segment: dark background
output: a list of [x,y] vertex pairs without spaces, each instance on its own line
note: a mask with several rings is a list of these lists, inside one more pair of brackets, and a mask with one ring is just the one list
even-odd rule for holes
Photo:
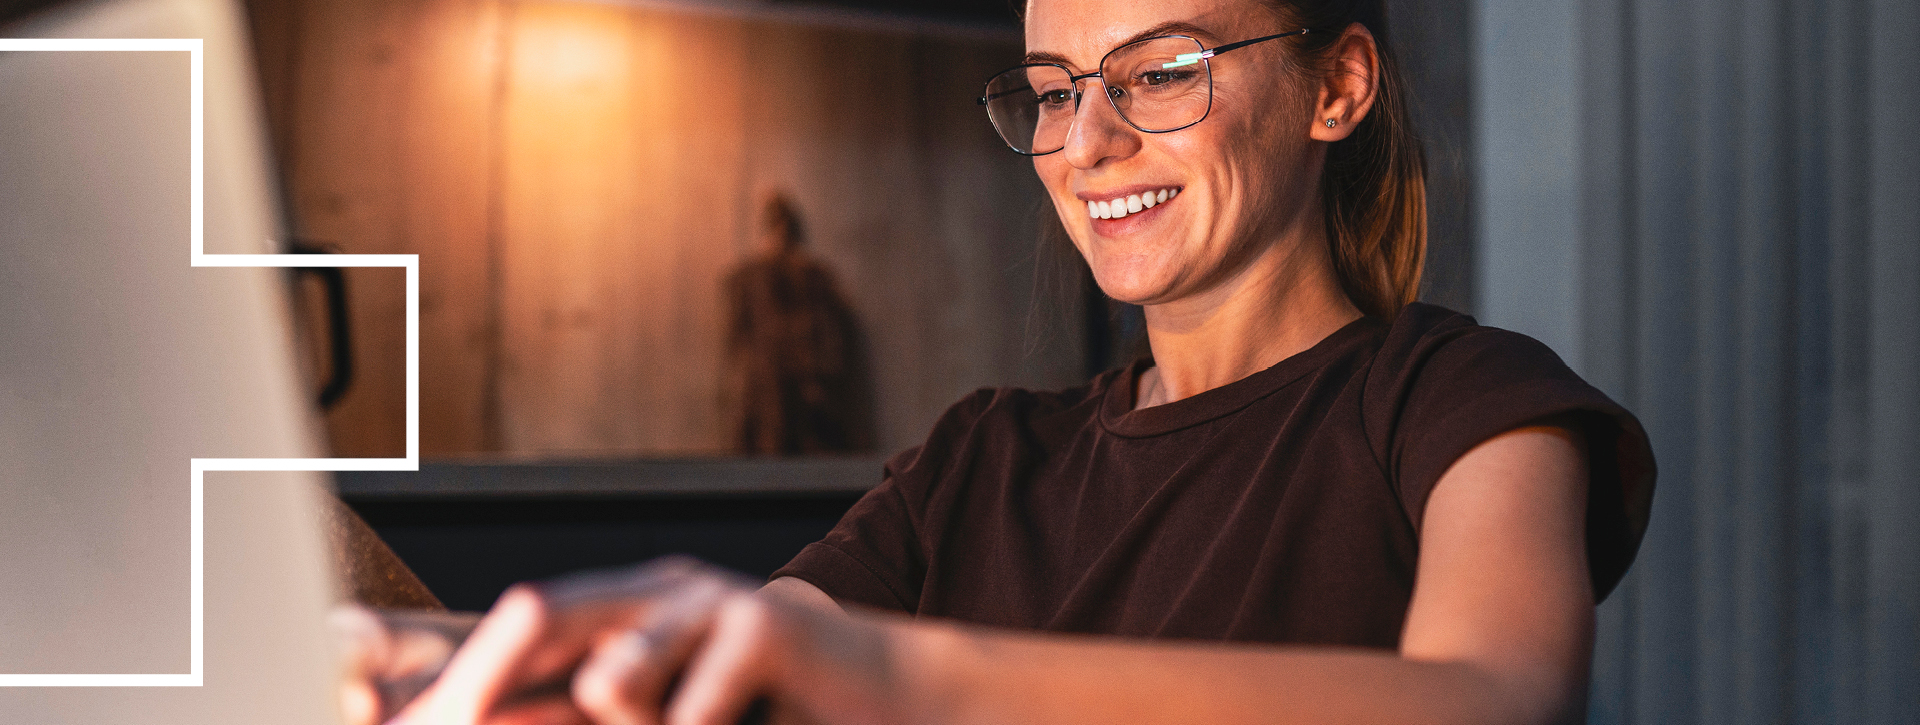
[[516,582],[546,579],[582,569],[625,566],[668,554],[687,554],[758,578],[769,575],[807,544],[822,537],[857,498],[857,493],[827,493],[778,496],[702,496],[536,497],[484,500],[405,499],[391,500],[348,499],[349,504],[368,521],[396,553],[451,610],[484,611],[505,588]]

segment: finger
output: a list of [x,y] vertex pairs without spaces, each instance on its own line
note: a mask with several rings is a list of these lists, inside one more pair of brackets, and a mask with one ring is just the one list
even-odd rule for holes
[[524,658],[536,645],[547,627],[551,608],[532,587],[517,585],[505,593],[452,658],[446,669],[428,690],[399,714],[396,722],[459,725],[479,722],[506,690],[523,677]]
[[521,705],[499,712],[489,713],[482,725],[595,725],[565,698],[558,698],[541,702]]
[[343,720],[351,725],[378,725],[382,712],[382,699],[376,685],[379,673],[383,671],[391,658],[389,634],[376,613],[361,606],[345,606],[329,612],[327,622],[338,648],[339,682],[338,696]]
[[434,633],[414,630],[405,630],[393,633],[392,651],[384,673],[386,677],[396,679],[435,674],[443,670],[456,650],[456,643]]
[[721,604],[704,646],[693,658],[679,690],[667,706],[665,722],[671,725],[734,725],[775,678],[773,650],[776,622],[772,607],[765,602],[749,596],[733,596]]
[[349,725],[379,725],[383,712],[383,700],[377,689],[370,681],[363,679],[348,679],[342,681],[338,695],[340,710],[343,721]]
[[508,591],[454,657],[439,680],[415,703],[401,713],[408,722],[472,723],[484,716],[503,715],[502,708],[518,708],[556,699],[566,703],[570,675],[608,633],[630,629],[678,591],[687,591],[689,582],[705,582],[724,591],[731,580],[709,574],[710,567],[687,559],[651,563],[627,572],[591,574],[539,585],[518,585]]
[[652,669],[665,669],[658,645],[651,643],[645,632],[633,630],[612,639],[597,649],[573,679],[571,690],[575,704],[598,725],[658,725],[658,702],[665,685],[654,682],[663,678],[649,676],[649,662],[653,663]]
[[660,558],[638,567],[578,574],[527,587],[547,605],[549,616],[538,647],[528,653],[524,669],[531,678],[565,683],[563,675],[576,668],[590,649],[611,632],[633,628],[663,602],[681,600],[688,591],[708,592],[743,587],[736,576],[686,556]]
[[417,630],[400,630],[393,632],[389,658],[384,668],[374,683],[378,693],[382,720],[397,713],[423,693],[442,672],[454,653],[456,644],[437,633]]
[[613,633],[633,628],[657,616],[656,610],[671,603],[690,601],[689,592],[707,593],[724,589],[731,578],[714,574],[720,571],[695,559],[681,556],[661,558],[636,568],[580,574],[537,585],[536,589],[554,612],[553,623],[543,637],[542,648],[529,668],[544,674],[561,675],[577,667],[589,649]]
[[[651,610],[652,601],[571,597],[571,601],[556,604],[551,585],[522,585],[509,589],[454,656],[438,680],[422,695],[420,708],[409,707],[401,714],[430,723],[473,723],[508,715],[507,710],[541,709],[557,700],[573,711],[567,697],[568,675],[589,652],[593,641],[609,629],[630,626],[636,615]],[[662,581],[663,577],[650,577],[649,581]]]
[[390,655],[391,638],[389,630],[375,611],[356,605],[335,608],[328,613],[327,625],[338,648],[338,660],[342,670],[350,675],[370,676],[382,670]]
[[722,582],[697,581],[656,608],[641,627],[604,640],[575,676],[573,687],[574,700],[593,720],[608,725],[651,725],[659,723],[661,707],[677,673],[682,671],[710,627],[715,607],[727,592]]

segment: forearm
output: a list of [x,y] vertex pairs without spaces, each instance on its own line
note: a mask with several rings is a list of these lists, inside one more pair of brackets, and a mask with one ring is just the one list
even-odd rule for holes
[[[871,720],[935,725],[984,723],[1161,722],[1548,723],[1582,719],[1595,622],[1583,523],[1587,468],[1579,439],[1560,427],[1522,428],[1479,445],[1450,467],[1426,504],[1419,570],[1399,653],[1353,649],[1157,642],[1103,637],[1035,634],[902,618],[849,608],[858,627],[879,633],[885,676],[874,680],[873,700],[887,702]],[[796,667],[822,689],[849,667]]]
[[1577,692],[1549,692],[1474,664],[1408,661],[1393,653],[1351,649],[1146,642],[1102,637],[1024,634],[942,624],[900,623],[887,627],[897,695],[907,721],[931,725],[1103,722],[1166,723],[1548,723],[1565,719],[1582,699]]

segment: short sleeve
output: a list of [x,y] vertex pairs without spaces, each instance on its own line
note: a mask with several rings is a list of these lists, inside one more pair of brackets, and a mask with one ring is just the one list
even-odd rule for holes
[[826,537],[805,547],[794,559],[772,574],[771,578],[793,577],[809,582],[838,601],[913,613],[918,598],[917,573],[924,571],[924,558],[917,547],[912,517],[893,477],[887,474],[881,484],[862,496]]
[[926,443],[893,456],[885,465],[882,483],[860,498],[824,538],[804,548],[794,559],[771,575],[771,579],[791,576],[808,582],[839,601],[916,614],[929,562],[923,538],[929,518],[942,515],[938,511],[928,511],[932,490],[964,446],[964,441],[994,392],[986,389],[953,405],[936,424]]
[[1547,419],[1572,423],[1586,439],[1589,451],[1588,552],[1596,600],[1604,598],[1619,581],[1634,558],[1647,524],[1655,473],[1651,445],[1635,416],[1573,373],[1549,347],[1522,334],[1475,325],[1472,318],[1425,305],[1410,305],[1389,331],[1369,378],[1364,412],[1375,449],[1395,486],[1405,512],[1417,532],[1432,487],[1451,465],[1474,446],[1505,432]]

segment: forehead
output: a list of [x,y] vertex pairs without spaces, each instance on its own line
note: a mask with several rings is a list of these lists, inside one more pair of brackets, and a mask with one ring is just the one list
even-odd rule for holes
[[1210,45],[1235,40],[1244,29],[1271,19],[1269,12],[1256,0],[1029,0],[1025,16],[1025,39],[1030,58],[1066,61],[1070,67],[1091,68],[1109,50],[1151,28],[1171,24],[1186,24],[1192,28],[1176,28],[1168,32],[1193,35]]

